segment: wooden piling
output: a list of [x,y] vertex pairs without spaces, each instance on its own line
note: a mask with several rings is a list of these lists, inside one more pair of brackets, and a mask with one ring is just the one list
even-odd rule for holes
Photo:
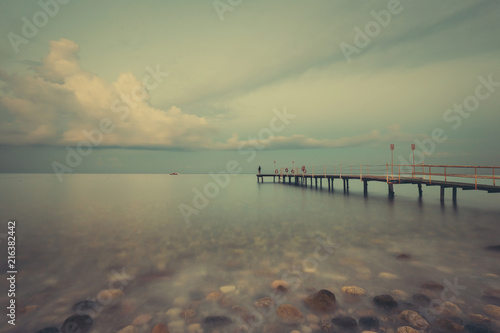
[[364,196],[366,197],[368,194],[368,181],[365,180],[363,181],[364,185],[363,183]]
[[443,204],[444,201],[445,191],[445,186],[440,186],[440,200]]
[[392,183],[388,183],[388,192],[389,198],[394,198],[395,193],[394,192],[393,184]]
[[455,187],[453,187],[452,198],[453,203],[456,204],[457,202],[457,188]]

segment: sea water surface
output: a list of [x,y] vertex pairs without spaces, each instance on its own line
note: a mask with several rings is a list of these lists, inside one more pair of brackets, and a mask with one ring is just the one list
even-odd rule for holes
[[[0,323],[0,332],[35,332],[50,327],[71,331],[63,322],[74,315],[90,315],[91,324],[78,328],[82,332],[150,332],[157,323],[167,324],[171,332],[343,332],[330,321],[337,316],[349,316],[357,319],[370,314],[379,320],[379,332],[394,332],[402,324],[397,315],[404,309],[416,310],[439,332],[439,319],[446,318],[471,331],[476,328],[499,332],[498,320],[486,305],[500,306],[500,252],[486,250],[485,246],[500,245],[500,194],[458,190],[458,205],[452,205],[450,192],[443,206],[439,203],[439,188],[424,187],[424,197],[419,201],[416,185],[395,185],[396,198],[387,198],[387,186],[382,183],[370,183],[368,197],[363,196],[361,182],[351,181],[349,195],[344,194],[338,181],[333,191],[267,182],[258,185],[255,175],[234,175],[217,183],[208,175],[140,175],[88,174],[66,175],[61,183],[51,174],[2,174],[0,178],[0,210],[2,234],[7,233],[7,221],[16,220],[16,326],[9,325],[5,316]],[[302,301],[321,289],[328,289],[336,295],[336,310],[331,313],[316,313]],[[283,322],[274,311],[281,303],[291,304],[304,315],[296,324]],[[372,299],[383,294],[392,295],[399,305],[396,309],[379,308]],[[7,238],[1,237],[1,275],[7,276]],[[9,303],[6,278],[1,283],[0,305],[5,308]],[[351,296],[341,290],[347,286],[356,286],[366,290],[365,295]],[[275,303],[266,311],[254,304],[264,297],[271,297]],[[210,198],[199,197],[207,187]]]

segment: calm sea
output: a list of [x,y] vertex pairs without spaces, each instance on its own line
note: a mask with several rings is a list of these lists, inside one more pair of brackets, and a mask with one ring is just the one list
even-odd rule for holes
[[[402,307],[415,308],[433,325],[436,320],[446,315],[440,306],[446,302],[455,304],[460,312],[452,317],[466,326],[470,314],[486,314],[483,307],[488,304],[498,305],[500,284],[500,252],[485,250],[486,246],[500,244],[500,194],[488,194],[477,191],[458,191],[458,205],[452,205],[450,191],[443,206],[439,203],[439,188],[426,187],[420,201],[416,185],[395,185],[396,198],[390,200],[384,183],[369,183],[369,197],[363,197],[361,181],[351,181],[349,195],[344,195],[340,182],[335,182],[335,192],[266,182],[258,185],[255,175],[239,175],[219,180],[219,185],[208,175],[121,175],[93,174],[66,175],[63,182],[48,174],[4,174],[0,176],[1,264],[2,275],[7,277],[7,222],[15,219],[16,261],[15,297],[16,311],[16,326],[8,325],[5,314],[0,322],[1,332],[35,332],[47,327],[61,327],[66,319],[78,312],[90,315],[92,324],[88,332],[116,332],[131,324],[130,332],[149,332],[156,323],[168,323],[171,332],[211,332],[215,329],[205,323],[208,316],[216,316],[217,332],[251,331],[256,332],[321,332],[321,323],[339,315],[348,315],[358,319],[365,313],[376,315],[383,330],[395,329],[400,325],[392,314],[376,307],[372,297],[383,294],[392,294]],[[264,314],[257,312],[254,304],[259,298],[277,296],[271,285],[274,280],[285,280],[286,290],[282,290],[275,302],[292,304],[306,316],[301,325],[284,325],[273,311]],[[337,311],[330,315],[315,315],[303,302],[303,298],[321,289],[328,289],[336,295]],[[349,297],[340,290],[345,286],[357,286],[366,290],[366,296]],[[2,278],[0,302],[5,310],[10,301],[8,294],[9,284]],[[426,295],[432,305],[416,308],[414,294]],[[496,331],[498,323],[493,321],[485,325]]]

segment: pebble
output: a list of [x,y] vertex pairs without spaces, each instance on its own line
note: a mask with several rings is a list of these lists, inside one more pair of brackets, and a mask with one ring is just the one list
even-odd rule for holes
[[398,275],[386,272],[383,272],[379,273],[378,277],[380,278],[392,280],[394,279],[398,279],[399,277]]
[[419,333],[419,331],[411,327],[407,326],[402,326],[397,329],[396,333]]
[[400,260],[408,260],[412,257],[410,255],[405,253],[400,253],[402,254],[399,254],[396,258]]
[[326,289],[322,289],[316,293],[309,296],[304,299],[304,303],[312,310],[319,313],[324,313],[333,312],[336,307],[336,298],[334,294]]
[[423,307],[425,307],[429,305],[431,301],[431,299],[427,296],[423,294],[414,294],[412,297],[412,301],[417,305]]
[[423,283],[421,286],[422,288],[430,290],[443,290],[444,288],[444,286],[443,285],[432,281],[430,281]]
[[318,324],[320,322],[320,318],[317,316],[313,314],[308,314],[307,316],[306,314],[306,318],[308,322],[309,323],[314,324]]
[[220,287],[220,291],[224,294],[226,294],[234,292],[236,290],[236,286],[232,285],[225,285],[227,286],[222,286]]
[[313,331],[310,327],[303,325],[301,327],[301,332],[304,333],[312,333]]
[[345,286],[340,290],[345,293],[351,295],[359,296],[363,296],[366,294],[366,290],[360,287],[356,286]]
[[138,333],[138,331],[136,327],[131,325],[127,326],[117,332],[118,333]]
[[421,316],[416,312],[411,310],[404,310],[399,314],[398,318],[403,324],[411,326],[419,330],[428,330],[430,327],[429,323]]
[[495,305],[489,304],[485,306],[484,306],[483,310],[487,315],[496,319],[500,319],[500,307]]
[[61,329],[63,333],[72,333],[78,331],[81,333],[84,333],[89,332],[91,327],[93,323],[93,321],[91,317],[87,315],[73,315],[69,317],[63,322]]
[[276,280],[271,283],[271,287],[274,289],[278,289],[281,286],[287,289],[289,288],[289,283],[287,281],[283,280]]
[[254,304],[257,308],[259,308],[267,310],[271,309],[275,304],[273,300],[269,297],[263,297],[256,301]]
[[124,294],[122,290],[118,289],[107,289],[99,292],[97,296],[97,300],[98,300],[103,304],[109,305],[118,303],[124,296]]
[[480,314],[469,314],[468,317],[471,320],[477,323],[487,323],[491,321],[491,319],[490,318]]
[[225,316],[221,315],[213,315],[215,316],[210,316],[206,317],[203,321],[203,325],[206,327],[216,327],[228,325],[232,323],[231,319]]
[[379,326],[380,326],[379,321],[376,316],[362,316],[364,317],[360,317],[358,321],[359,325],[362,329],[368,330],[375,329],[373,330],[378,330]]
[[455,304],[450,302],[445,302],[440,305],[435,306],[433,310],[445,317],[462,317],[463,313],[461,309]]
[[282,305],[281,305],[277,308],[276,313],[283,323],[288,324],[299,324],[303,322],[304,320],[304,316],[300,310],[294,306],[290,304],[284,304]]
[[500,245],[493,245],[489,246],[486,246],[485,249],[491,251],[500,251]]
[[467,333],[495,333],[494,331],[490,329],[486,326],[482,324],[472,323],[473,324],[469,324],[465,325],[465,329]]
[[220,299],[224,295],[221,292],[217,291],[216,291],[208,294],[205,299],[209,301],[215,301]]
[[61,333],[61,332],[58,328],[54,327],[47,327],[49,328],[45,328],[36,332],[37,333]]
[[141,314],[137,316],[133,319],[132,325],[139,326],[148,323],[152,318],[152,316],[147,314]]
[[178,319],[182,310],[181,308],[171,308],[164,314],[171,320]]
[[353,328],[357,326],[357,322],[356,321],[353,317],[347,316],[340,316],[333,318],[331,321],[333,324],[342,328]]
[[391,295],[396,298],[401,300],[406,299],[408,298],[408,294],[405,292],[401,290],[396,289],[391,291]]
[[169,329],[168,328],[165,324],[161,323],[157,323],[159,324],[155,325],[151,331],[151,333],[170,333]]
[[397,301],[390,295],[378,295],[380,296],[375,296],[373,300],[375,304],[376,305],[383,308],[388,310],[397,307],[398,305]]
[[202,329],[200,324],[196,323],[192,324],[190,324],[187,328],[188,332],[191,333],[199,333],[203,332],[203,329]]
[[168,326],[170,332],[173,333],[184,333],[185,329],[184,331],[185,324],[184,320],[177,320],[179,321],[174,321],[169,323]]
[[434,323],[435,325],[443,331],[448,332],[460,332],[464,330],[464,326],[461,325],[449,319],[445,318],[438,318]]

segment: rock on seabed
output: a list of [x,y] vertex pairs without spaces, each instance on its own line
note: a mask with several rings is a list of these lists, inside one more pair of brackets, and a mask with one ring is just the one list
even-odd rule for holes
[[276,313],[283,323],[288,324],[298,324],[303,323],[305,319],[304,316],[300,310],[294,306],[290,304],[284,304],[282,305],[281,305],[277,308]]
[[312,310],[319,313],[326,313],[333,312],[336,307],[336,298],[334,294],[328,290],[322,289],[316,293],[309,296],[305,298],[304,303]]

